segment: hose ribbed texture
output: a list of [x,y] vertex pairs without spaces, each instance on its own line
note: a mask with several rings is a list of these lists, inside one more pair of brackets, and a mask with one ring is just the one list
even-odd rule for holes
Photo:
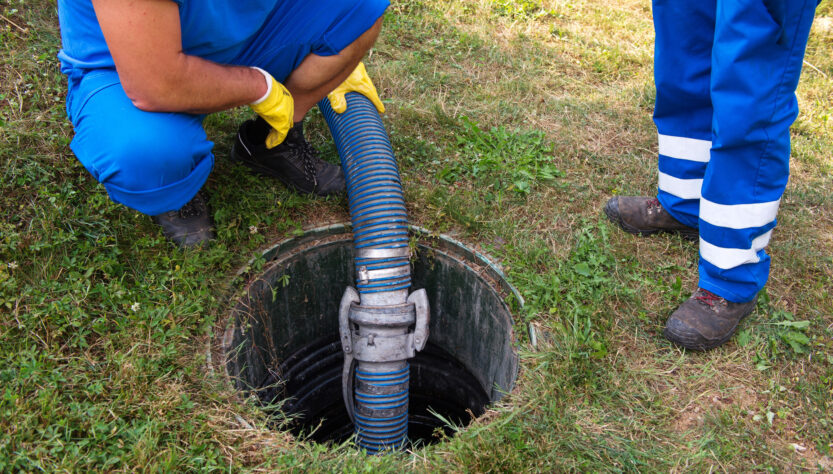
[[[374,454],[386,449],[402,449],[407,438],[408,424],[409,380],[409,365],[405,360],[395,364],[400,370],[377,371],[375,365],[362,362],[358,364],[355,372],[354,413],[354,422],[359,446]],[[385,365],[390,368],[394,367],[390,364]]]
[[[354,240],[354,249],[392,249],[408,247],[408,222],[400,177],[389,139],[380,117],[372,102],[360,93],[346,93],[347,111],[337,115],[332,109],[328,99],[321,100],[319,106],[329,127],[340,156],[345,175]],[[359,361],[355,373],[354,414],[358,445],[371,453],[376,453],[388,449],[401,449],[407,440],[409,385],[409,364],[404,360],[396,362],[376,363]],[[411,281],[408,257],[364,259],[356,257],[355,269],[364,268],[368,271],[383,270],[396,276],[383,276],[362,281],[357,277],[357,289],[363,302],[371,297],[376,301],[389,294],[391,298],[387,304],[405,304]]]

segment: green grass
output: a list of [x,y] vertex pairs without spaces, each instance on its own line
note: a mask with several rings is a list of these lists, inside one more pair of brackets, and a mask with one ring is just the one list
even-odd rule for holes
[[[304,228],[348,219],[345,198],[309,199],[251,175],[226,159],[237,124],[250,114],[244,108],[210,116],[205,123],[219,160],[206,186],[219,237],[207,251],[181,251],[168,244],[148,218],[113,203],[71,154],[72,129],[63,108],[65,82],[54,59],[60,45],[54,0],[8,0],[0,3],[0,356],[0,471],[503,471],[799,471],[833,467],[833,196],[833,1],[820,4],[798,93],[801,112],[793,129],[791,175],[772,244],[773,273],[755,312],[726,347],[706,354],[684,353],[661,338],[666,317],[695,287],[697,247],[676,237],[636,238],[617,229],[600,216],[601,206],[611,194],[651,194],[656,185],[656,140],[652,120],[652,30],[649,1],[407,0],[392,3],[378,44],[366,63],[389,110],[384,119],[401,166],[412,222],[432,230],[446,232],[495,256],[527,303],[515,320],[522,366],[516,390],[483,417],[445,442],[414,453],[367,459],[349,446],[328,449],[268,429],[267,420],[254,404],[240,399],[207,359],[207,349],[235,289],[235,272],[262,248]],[[312,111],[306,132],[329,160],[337,159],[320,113]],[[531,325],[539,336],[534,347],[527,334]]]

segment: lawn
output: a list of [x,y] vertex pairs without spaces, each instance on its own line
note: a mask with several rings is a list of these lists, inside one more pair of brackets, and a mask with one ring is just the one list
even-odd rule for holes
[[[514,324],[522,367],[515,391],[456,436],[415,452],[368,458],[349,446],[320,446],[268,428],[268,421],[252,401],[242,400],[208,361],[207,350],[229,305],[235,273],[269,244],[311,227],[348,220],[346,198],[312,198],[296,195],[278,183],[253,176],[227,158],[237,126],[252,113],[243,108],[209,116],[205,123],[218,162],[206,186],[219,237],[207,250],[180,250],[167,242],[149,218],[112,202],[68,148],[73,133],[64,113],[65,86],[56,57],[60,44],[55,0],[0,0],[0,367],[0,471],[502,471],[792,471],[833,470],[833,80],[833,0],[823,0],[818,10],[798,91],[801,112],[792,130],[791,175],[771,245],[772,273],[754,311],[731,342],[708,354],[684,352],[661,337],[665,318],[695,290],[697,247],[677,237],[635,238],[604,220],[600,209],[611,194],[653,194],[656,186],[656,131],[651,120],[653,35],[649,0],[401,0],[389,7],[380,39],[365,61],[389,112],[383,116],[400,164],[412,223],[450,235],[494,257],[526,301]],[[308,136],[329,160],[338,159],[321,115],[315,109],[307,120]],[[534,346],[528,335],[531,327],[539,334]]]

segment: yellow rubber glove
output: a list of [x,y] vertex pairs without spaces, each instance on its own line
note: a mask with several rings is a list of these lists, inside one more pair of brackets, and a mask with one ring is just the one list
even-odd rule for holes
[[260,68],[254,68],[263,74],[267,81],[268,86],[267,93],[260,99],[249,106],[268,123],[273,127],[266,139],[266,147],[271,149],[283,142],[288,132],[293,127],[294,107],[294,101],[288,90],[268,73]]
[[385,108],[378,95],[376,89],[368,75],[364,65],[360,62],[355,69],[347,79],[327,96],[335,113],[342,113],[346,110],[347,104],[345,97],[346,92],[356,92],[360,93],[369,99],[376,107],[379,113],[384,113]]

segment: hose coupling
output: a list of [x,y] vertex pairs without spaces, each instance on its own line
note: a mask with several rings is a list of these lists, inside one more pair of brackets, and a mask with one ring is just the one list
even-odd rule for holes
[[415,353],[423,349],[428,338],[430,315],[427,294],[423,288],[410,294],[405,304],[386,306],[361,306],[358,292],[352,287],[347,287],[340,303],[339,318],[339,329],[342,347],[345,354],[350,354],[356,360],[372,362],[386,362],[404,360],[414,357]]
[[339,324],[340,340],[344,354],[344,364],[342,372],[342,395],[350,418],[354,423],[354,367],[357,362],[374,362],[378,363],[402,361],[414,357],[415,353],[422,350],[427,343],[430,318],[429,304],[425,288],[415,291],[409,295],[405,304],[388,306],[361,306],[359,293],[352,287],[348,286],[340,302],[339,315]]

